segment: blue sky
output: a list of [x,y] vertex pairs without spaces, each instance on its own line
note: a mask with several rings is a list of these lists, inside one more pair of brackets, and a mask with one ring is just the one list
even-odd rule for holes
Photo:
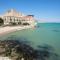
[[5,12],[10,9],[13,9],[11,8],[18,10],[16,11],[22,12],[27,15],[27,14],[31,14],[35,15],[35,18],[41,22],[60,22],[60,0],[0,0],[0,14],[1,14]]

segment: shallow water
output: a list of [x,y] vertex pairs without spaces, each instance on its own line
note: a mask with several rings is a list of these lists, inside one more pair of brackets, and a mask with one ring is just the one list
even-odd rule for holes
[[[6,38],[14,36],[16,38],[20,38],[27,39],[29,42],[30,40],[32,44],[35,48],[37,45],[41,45],[46,44],[51,45],[54,49],[55,47],[55,52],[59,54],[60,56],[60,23],[38,23],[38,27],[36,28],[30,29],[19,31],[14,32],[6,35],[5,36],[1,36],[0,39],[6,39]],[[13,39],[14,39],[14,38],[13,37]]]

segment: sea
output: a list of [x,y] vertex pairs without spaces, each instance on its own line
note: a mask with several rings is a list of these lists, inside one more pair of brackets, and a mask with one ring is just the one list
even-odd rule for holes
[[0,40],[3,40],[7,38],[17,39],[22,38],[20,39],[25,40],[30,41],[32,46],[36,48],[38,45],[48,45],[53,47],[54,48],[54,52],[55,52],[60,55],[60,23],[38,23],[36,27],[35,28],[22,30],[13,32],[2,36],[0,36]]

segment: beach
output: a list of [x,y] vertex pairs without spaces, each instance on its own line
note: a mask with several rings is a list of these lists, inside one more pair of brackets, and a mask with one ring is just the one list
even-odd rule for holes
[[[30,29],[31,26],[29,27],[27,26],[25,28],[23,28],[23,26],[20,27],[19,29],[17,26],[15,26],[16,27],[15,30],[16,32],[13,32],[11,33],[9,32],[9,34],[6,34],[7,32],[5,33],[6,35],[0,37],[1,40],[6,40],[6,39],[9,40],[11,38],[13,41],[14,39],[18,39],[20,41],[21,38],[22,40],[31,42],[31,46],[33,46],[34,48],[37,48],[37,46],[41,45],[41,46],[48,46],[49,47],[49,46],[53,48],[51,50],[52,50],[52,53],[56,53],[58,57],[59,56],[60,57],[60,23],[39,23],[37,24],[38,28],[34,29],[32,28]],[[48,60],[55,60],[56,57],[55,57],[51,55],[52,56],[51,59]],[[14,28],[13,26],[9,27],[10,29],[13,27]],[[57,60],[59,59],[60,60],[60,58],[56,59]],[[1,28],[0,28],[0,31],[1,31]],[[24,29],[23,31],[22,29]],[[19,32],[18,30],[20,30]],[[13,30],[14,31],[14,29]],[[27,29],[25,30],[25,29]],[[51,42],[53,42],[51,43]],[[8,26],[7,26],[8,27]],[[5,27],[4,27],[5,28]],[[17,29],[18,28],[18,29]],[[4,33],[3,33],[4,34]],[[1,35],[1,34],[0,34]],[[50,49],[50,48],[49,49]],[[50,51],[50,50],[49,50]]]
[[[32,42],[33,44],[34,42],[33,46],[36,47],[38,45],[42,44],[42,45],[46,44],[50,45],[54,48],[56,53],[60,55],[60,23],[39,23],[36,25],[40,27],[34,29],[34,28],[29,29],[31,28],[29,27],[25,28],[24,30],[20,30],[20,31],[17,30],[14,32],[9,33],[11,32],[7,33],[9,34],[4,33],[7,35],[0,36],[0,39],[3,40],[8,39],[6,38],[12,37],[12,39],[15,38],[19,39],[19,38],[23,37],[24,40],[26,37],[27,40]],[[22,28],[23,28],[23,27],[22,26]],[[1,34],[0,33],[0,35],[1,35]],[[51,44],[51,42],[52,42],[52,43]]]
[[7,34],[8,33],[9,33],[20,30],[32,28],[32,26],[8,26],[4,27],[0,27],[0,36],[3,35]]
[[0,57],[0,60],[13,60],[7,57]]

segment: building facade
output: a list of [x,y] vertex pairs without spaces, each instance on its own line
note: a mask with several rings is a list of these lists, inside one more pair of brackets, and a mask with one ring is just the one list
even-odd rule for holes
[[27,16],[21,13],[15,11],[15,10],[12,9],[6,12],[6,13],[1,16],[0,17],[1,18],[3,19],[4,23],[4,25],[9,25],[13,23],[18,24],[22,24],[22,25],[26,23],[29,25],[33,25],[33,27],[36,23],[36,22],[33,15],[27,15]]

